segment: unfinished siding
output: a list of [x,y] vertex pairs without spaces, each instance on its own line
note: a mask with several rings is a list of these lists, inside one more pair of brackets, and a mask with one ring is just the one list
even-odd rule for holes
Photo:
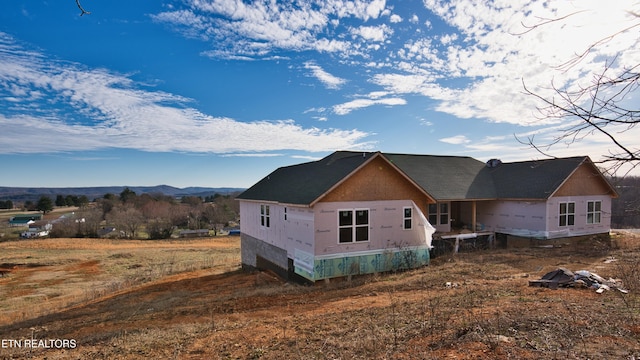
[[477,207],[477,224],[482,230],[528,237],[545,237],[546,231],[546,201],[502,201],[488,201],[478,202]]
[[[592,163],[586,162],[579,166],[569,178],[564,182],[547,202],[547,238],[552,239],[556,238],[608,233],[611,225],[611,208],[612,196],[617,196],[609,185]],[[559,203],[575,203],[574,223],[570,225],[560,225]],[[587,206],[590,201],[599,201],[601,205],[601,210],[598,222],[587,221]]]
[[[551,198],[547,203],[547,219],[548,229],[547,238],[551,239],[556,238],[608,233],[611,225],[611,197],[607,195],[587,195],[585,196],[560,196]],[[570,225],[561,226],[559,213],[560,203],[569,203],[567,202],[575,203],[574,224]],[[591,201],[601,201],[601,210],[600,215],[599,222],[588,223],[587,218],[587,204]]]
[[[255,267],[256,256],[277,261],[277,265],[287,270],[286,262],[282,263],[281,252],[288,259],[293,259],[296,251],[314,252],[314,221],[313,210],[307,207],[297,206],[289,206],[280,204],[242,201],[240,205],[240,214],[242,223],[242,239],[246,241],[246,245],[243,241],[242,263]],[[269,206],[269,226],[263,226],[261,219],[261,209],[262,205]],[[253,239],[263,242],[269,246],[257,247]],[[244,248],[256,248],[250,252],[245,252]],[[273,248],[282,249],[277,253]]]
[[414,184],[400,173],[400,172],[382,158],[378,157],[364,166],[334,189],[321,198],[322,202],[366,201],[379,200],[388,200],[409,199],[416,203],[420,208],[422,212],[426,214],[426,204],[434,201],[430,199]]
[[614,195],[611,191],[611,187],[592,164],[588,163],[583,163],[559,188],[553,195],[557,197],[566,196],[606,195],[610,196]]
[[[393,249],[405,247],[428,245],[422,236],[424,224],[420,221],[419,216],[415,210],[413,212],[411,229],[403,229],[403,209],[407,207],[414,208],[410,200],[391,201],[346,202],[334,203],[320,203],[315,207],[316,213],[315,232],[316,236],[315,249],[315,255],[325,255],[342,254],[357,251],[368,251],[378,249]],[[345,209],[369,209],[369,241],[357,243],[340,244],[338,238],[338,211]]]
[[[420,267],[430,263],[429,251],[431,247],[431,236],[435,230],[428,222],[417,206],[410,200],[384,201],[323,202],[314,206],[315,216],[315,253],[297,252],[294,263],[296,273],[312,281],[331,278]],[[338,214],[340,210],[354,210],[365,209],[369,212],[369,236],[368,241],[344,243],[339,243],[338,224]],[[404,228],[404,208],[411,208],[411,228]]]

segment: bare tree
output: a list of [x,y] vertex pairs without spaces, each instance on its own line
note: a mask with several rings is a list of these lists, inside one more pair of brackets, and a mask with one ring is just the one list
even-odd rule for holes
[[127,238],[136,238],[138,230],[144,222],[144,219],[141,212],[131,205],[121,205],[112,209],[112,210],[107,216],[108,223],[112,224],[120,231],[122,231]]
[[[608,154],[603,154],[603,160],[598,162],[604,165],[608,171],[614,174],[624,165],[628,165],[627,172],[640,165],[640,149],[637,145],[637,139],[632,139],[633,143],[625,143],[619,134],[632,130],[640,121],[639,102],[631,97],[640,87],[640,64],[631,67],[615,68],[618,56],[607,61],[602,71],[593,75],[590,84],[573,89],[557,87],[552,81],[551,86],[554,94],[550,97],[531,91],[522,80],[525,92],[541,101],[543,105],[537,108],[541,119],[559,121],[568,124],[550,141],[540,144],[532,135],[525,140],[517,139],[522,143],[529,145],[544,155],[553,157],[548,153],[551,146],[561,143],[572,144],[594,134],[600,134],[606,137],[613,147]],[[592,49],[609,41],[623,32],[635,30],[640,26],[640,21],[636,21],[634,25],[628,27],[595,42],[584,51],[560,66],[559,69],[569,69],[584,59]],[[555,21],[565,19],[566,17],[555,19],[545,19],[537,25],[529,26],[527,32]],[[640,15],[631,13],[636,19],[640,19]]]
[[179,222],[187,222],[188,213],[179,207],[167,201],[150,201],[143,206],[141,210],[146,220],[146,229],[150,240],[151,239],[163,239],[170,238],[172,233],[175,228],[175,224]]
[[78,213],[77,218],[83,220],[78,222],[78,236],[91,237],[97,237],[102,221],[102,210],[96,207],[89,207],[91,208],[86,208],[79,212]]

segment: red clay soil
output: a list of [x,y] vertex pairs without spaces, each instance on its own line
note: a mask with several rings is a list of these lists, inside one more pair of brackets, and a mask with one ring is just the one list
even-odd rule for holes
[[[631,290],[627,295],[614,291],[598,294],[592,289],[571,288],[554,290],[529,286],[529,281],[559,267],[575,270],[586,269],[607,277],[629,276],[639,269],[638,250],[572,248],[561,249],[524,249],[487,251],[436,258],[429,267],[402,273],[358,277],[351,281],[345,279],[307,286],[288,283],[269,273],[234,271],[216,274],[209,270],[201,270],[170,276],[158,281],[115,293],[41,317],[0,327],[1,339],[74,339],[75,348],[0,348],[0,358],[75,359],[134,359],[159,358],[200,359],[572,359],[592,358],[627,359],[640,357],[640,301],[636,279],[629,277],[624,279]],[[73,271],[100,271],[99,264],[83,263],[74,266]],[[616,261],[604,262],[612,256]]]

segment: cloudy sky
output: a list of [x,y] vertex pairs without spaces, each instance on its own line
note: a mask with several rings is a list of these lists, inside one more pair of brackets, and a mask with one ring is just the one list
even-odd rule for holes
[[[88,14],[82,14],[75,1],[4,1],[0,7],[0,186],[97,186],[102,185],[249,186],[275,168],[320,158],[338,149],[469,156],[485,161],[493,157],[508,161],[539,159],[544,157],[516,140],[531,138],[544,145],[570,124],[540,117],[537,99],[525,93],[524,87],[544,96],[552,96],[551,86],[573,90],[586,85],[609,64],[613,71],[640,64],[639,1],[548,1],[384,0],[261,1],[219,0],[151,1],[141,0],[79,1]],[[570,145],[561,143],[548,150],[555,156],[590,155],[595,161],[612,149],[607,140],[594,134]],[[640,147],[640,132],[636,128],[615,134],[629,146]],[[638,105],[638,92],[625,100]]]

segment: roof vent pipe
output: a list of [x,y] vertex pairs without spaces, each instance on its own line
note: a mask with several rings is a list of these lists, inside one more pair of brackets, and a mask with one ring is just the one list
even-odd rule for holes
[[495,168],[502,164],[502,161],[499,159],[494,159],[496,158],[492,159],[491,159],[486,162],[486,166],[490,168]]

